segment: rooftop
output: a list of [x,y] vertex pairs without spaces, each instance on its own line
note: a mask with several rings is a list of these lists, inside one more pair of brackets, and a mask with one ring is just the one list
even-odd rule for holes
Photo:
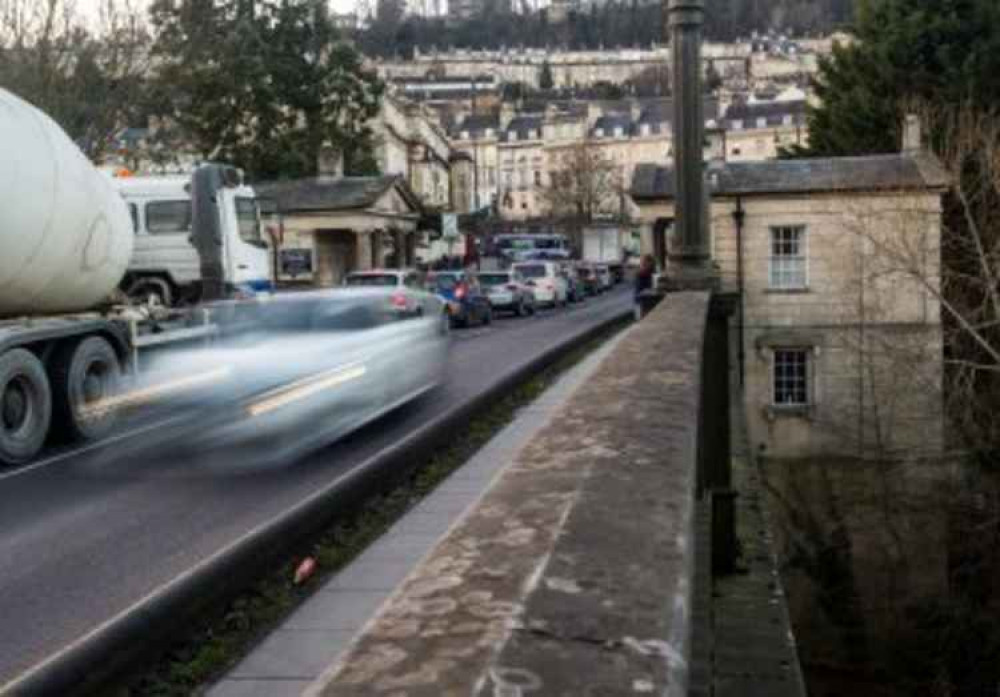
[[[716,196],[783,194],[848,191],[942,190],[948,186],[948,177],[936,159],[927,153],[894,154],[853,157],[783,160],[759,162],[726,163],[709,171],[708,180],[711,193]],[[644,162],[636,167],[631,194],[635,200],[672,199],[675,194],[674,169]]]
[[397,175],[382,175],[384,176],[325,178],[319,177],[267,182],[262,182],[254,185],[256,191],[260,196],[275,200],[281,210],[287,212],[330,211],[363,209],[371,206],[390,188],[395,185],[405,185],[404,179]]

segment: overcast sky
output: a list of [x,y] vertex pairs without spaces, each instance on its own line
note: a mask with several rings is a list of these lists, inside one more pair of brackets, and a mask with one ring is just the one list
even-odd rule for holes
[[[96,18],[98,15],[98,9],[104,0],[76,0],[77,6],[83,14],[91,18]],[[334,11],[342,13],[352,11],[355,6],[355,0],[330,0],[330,4]],[[146,8],[151,0],[130,0],[136,7]]]

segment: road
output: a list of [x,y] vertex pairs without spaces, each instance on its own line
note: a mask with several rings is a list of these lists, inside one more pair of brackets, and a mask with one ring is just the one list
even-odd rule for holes
[[51,655],[262,523],[304,499],[309,494],[451,406],[489,386],[503,370],[547,349],[569,330],[595,324],[629,306],[630,292],[623,289],[569,309],[540,312],[535,318],[499,320],[489,327],[455,331],[447,381],[443,387],[331,446],[285,468],[239,472],[210,470],[191,463],[102,458],[103,448],[59,453],[36,466],[0,472],[0,613],[0,686]]

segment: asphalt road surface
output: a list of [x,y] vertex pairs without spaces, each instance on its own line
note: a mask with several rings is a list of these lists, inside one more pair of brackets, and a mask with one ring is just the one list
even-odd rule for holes
[[[249,531],[307,497],[310,493],[459,401],[484,389],[505,369],[545,350],[568,331],[597,323],[629,306],[630,291],[621,289],[571,308],[539,312],[534,318],[499,320],[489,327],[455,331],[445,386],[334,444],[286,467],[237,472],[207,468],[193,463],[109,458],[104,447],[54,453],[34,466],[0,472],[0,686],[77,639]],[[126,432],[118,436],[124,441],[142,438],[142,432]]]

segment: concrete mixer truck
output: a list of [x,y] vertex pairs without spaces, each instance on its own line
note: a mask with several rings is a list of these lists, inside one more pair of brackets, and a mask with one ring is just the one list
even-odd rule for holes
[[[237,169],[217,164],[199,167],[188,182],[114,181],[96,169],[55,122],[25,101],[0,88],[0,466],[30,462],[51,438],[65,441],[100,438],[114,428],[119,409],[98,408],[120,391],[123,375],[136,366],[140,351],[214,335],[214,315],[233,304],[222,301],[236,283],[261,280],[260,258],[267,269],[267,250],[252,229],[252,196]],[[128,305],[113,305],[108,299],[124,280],[135,294],[160,293],[198,280],[202,304],[170,313],[144,311]],[[239,247],[229,243],[229,228],[245,243]],[[184,270],[180,278],[169,277],[167,267]],[[232,278],[236,271],[245,272],[245,278]]]

